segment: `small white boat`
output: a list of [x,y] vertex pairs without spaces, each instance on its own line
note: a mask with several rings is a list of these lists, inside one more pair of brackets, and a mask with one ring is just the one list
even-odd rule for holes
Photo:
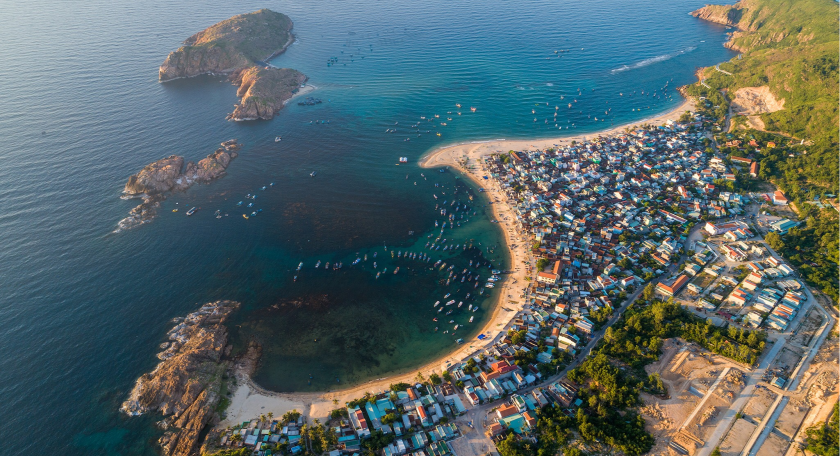
[[281,136],[277,136],[276,138],[275,136],[275,142],[279,142],[283,139],[282,138]]
[[188,216],[190,216],[194,214],[197,209],[196,207],[193,207],[187,211],[186,214]]
[[474,319],[474,316],[471,316],[469,320],[470,323],[472,323]]
[[433,306],[433,307],[437,307],[440,303],[440,301],[437,301]]
[[316,176],[316,172],[314,171],[311,173],[310,174],[311,177],[315,177]]

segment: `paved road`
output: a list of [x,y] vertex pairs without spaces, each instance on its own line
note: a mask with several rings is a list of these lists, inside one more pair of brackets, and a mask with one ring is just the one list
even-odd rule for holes
[[748,375],[747,382],[738,397],[726,411],[723,418],[718,424],[714,431],[703,447],[702,446],[694,456],[708,456],[728,431],[738,411],[742,410],[751,397],[756,385],[762,378],[766,370],[787,341],[783,338],[779,338],[767,354],[759,364],[758,368],[751,371]]

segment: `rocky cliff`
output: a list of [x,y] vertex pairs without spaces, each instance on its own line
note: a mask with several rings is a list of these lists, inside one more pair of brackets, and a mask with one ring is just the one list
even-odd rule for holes
[[252,13],[238,15],[214,25],[184,40],[184,46],[169,54],[159,69],[159,79],[162,81],[205,74],[227,74],[257,64],[283,52],[293,40],[291,32],[293,24],[288,16],[266,9],[262,9]]
[[232,159],[236,158],[242,145],[233,139],[221,143],[221,147],[197,163],[187,162],[184,167],[184,157],[173,155],[154,162],[146,166],[139,172],[129,177],[123,192],[126,197],[141,197],[144,201],[132,210],[127,218],[119,222],[118,230],[130,228],[149,221],[156,215],[156,210],[169,192],[186,190],[195,183],[208,183],[223,176]]
[[228,119],[237,121],[263,119],[271,119],[298,90],[301,84],[307,80],[306,76],[295,70],[264,67],[252,67],[238,71],[232,78],[233,83],[240,86],[236,94],[242,99],[232,113],[228,115]]
[[127,401],[123,403],[121,410],[130,415],[137,415],[149,412],[160,412],[166,418],[158,424],[167,431],[159,441],[166,456],[188,456],[198,452],[202,431],[209,425],[215,424],[219,419],[216,408],[221,398],[221,389],[231,362],[225,359],[228,349],[228,331],[224,324],[230,313],[239,308],[239,303],[232,301],[217,301],[205,305],[179,322],[169,333],[169,341],[163,345],[164,351],[156,355],[162,360],[152,372],[145,374],[138,379]]
[[238,93],[242,101],[227,118],[231,120],[271,119],[274,115],[295,92],[306,77],[295,70],[270,67],[264,62],[281,53],[293,42],[292,21],[285,15],[267,9],[263,9],[252,13],[240,15],[214,25],[188,38],[184,46],[169,54],[159,69],[160,82],[205,74],[229,74],[233,83],[239,86]]
[[741,15],[741,11],[740,4],[736,3],[735,5],[707,5],[690,13],[694,17],[719,24],[733,27],[737,27],[740,21]]

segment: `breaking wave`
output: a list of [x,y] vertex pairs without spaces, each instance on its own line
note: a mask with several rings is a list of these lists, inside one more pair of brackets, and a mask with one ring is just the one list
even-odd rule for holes
[[658,56],[642,60],[631,65],[623,65],[618,68],[612,69],[611,72],[613,74],[621,72],[641,68],[656,63],[672,59],[672,58],[691,52],[697,48],[694,46],[689,46],[677,52]]

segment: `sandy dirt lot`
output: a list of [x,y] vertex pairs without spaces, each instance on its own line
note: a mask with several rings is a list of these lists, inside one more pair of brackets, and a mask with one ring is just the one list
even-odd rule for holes
[[744,415],[751,420],[757,423],[761,421],[778,395],[765,387],[760,385],[757,385],[752,398],[747,403],[744,410]]
[[790,443],[772,431],[768,436],[764,443],[755,456],[779,456],[784,454]]
[[776,423],[775,428],[789,438],[792,438],[796,433],[805,416],[811,407],[807,402],[799,399],[791,399],[786,405]]
[[720,450],[723,456],[739,456],[748,440],[758,426],[743,419],[740,419],[735,421],[732,427],[720,445]]

